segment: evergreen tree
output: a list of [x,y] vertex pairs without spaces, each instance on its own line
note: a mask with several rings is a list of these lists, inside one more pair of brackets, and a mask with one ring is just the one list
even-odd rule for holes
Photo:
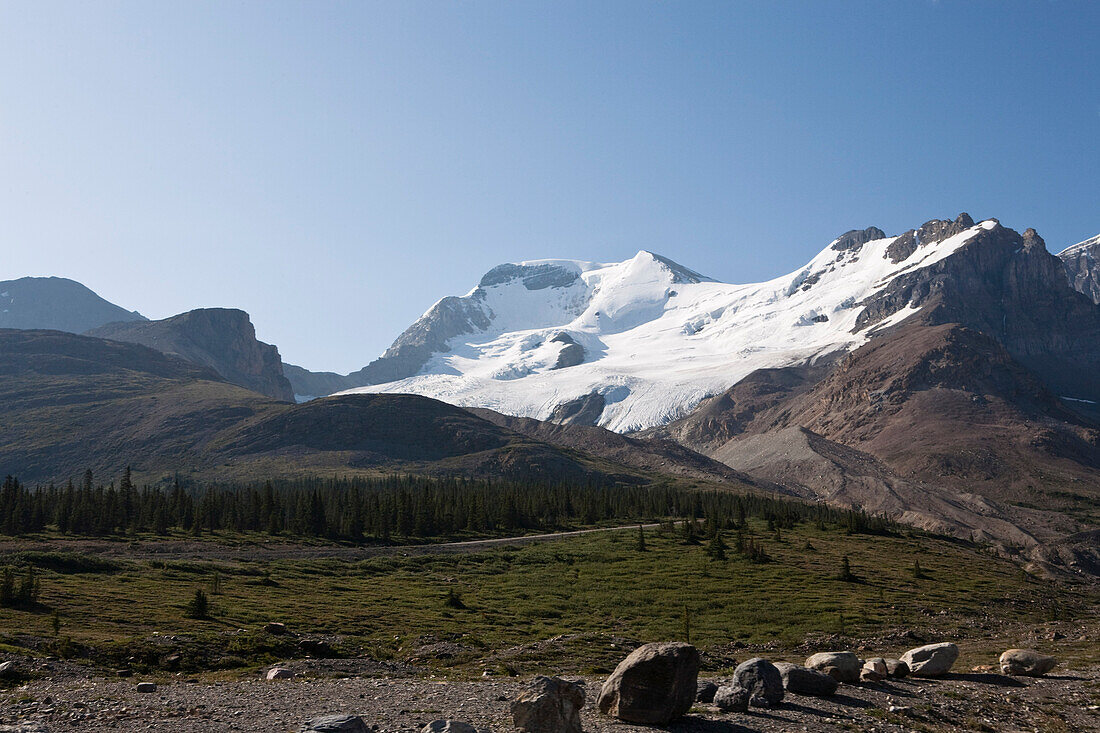
[[856,576],[852,572],[849,559],[847,556],[843,556],[841,563],[841,568],[838,577],[839,580],[848,582],[852,582],[856,580]]
[[204,619],[208,618],[209,610],[209,603],[206,593],[200,588],[196,589],[192,598],[185,608],[184,617],[195,619]]
[[647,551],[644,529],[642,525],[638,525],[638,530],[636,542],[636,550],[639,552],[643,552]]

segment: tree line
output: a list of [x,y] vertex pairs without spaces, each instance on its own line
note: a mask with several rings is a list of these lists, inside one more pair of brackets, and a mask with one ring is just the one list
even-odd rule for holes
[[9,475],[0,488],[0,534],[14,536],[52,530],[65,534],[88,536],[113,536],[186,531],[196,534],[227,531],[256,532],[355,542],[427,541],[463,535],[496,536],[532,531],[554,531],[614,521],[658,521],[670,518],[705,519],[708,525],[732,529],[744,526],[748,517],[767,519],[769,528],[789,528],[800,522],[837,525],[851,532],[882,533],[891,530],[886,519],[857,512],[764,495],[655,486],[548,483],[412,476],[304,478],[228,484],[183,485],[177,480],[171,487],[135,486],[128,467],[116,483],[98,484],[89,470],[78,483],[29,487]]

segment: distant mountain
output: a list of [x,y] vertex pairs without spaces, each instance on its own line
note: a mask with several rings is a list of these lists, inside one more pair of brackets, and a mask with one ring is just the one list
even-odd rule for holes
[[884,330],[924,310],[937,309],[939,321],[956,321],[996,335],[1014,357],[1033,370],[1061,396],[1100,401],[1100,383],[1086,366],[1100,357],[1100,321],[1096,307],[1066,286],[1061,264],[1032,229],[1021,235],[991,219],[977,224],[965,213],[953,220],[935,220],[891,238],[875,227],[846,232],[797,272],[760,284],[730,285],[716,282],[648,251],[615,265],[551,259],[493,268],[467,296],[443,298],[401,336],[380,359],[350,377],[373,383],[355,391],[424,394],[461,405],[489,408],[507,414],[564,422],[596,424],[622,433],[652,427],[689,413],[704,398],[724,391],[755,370],[811,363],[856,349]]
[[348,376],[330,372],[313,372],[302,367],[290,364],[284,362],[282,366],[283,374],[292,386],[292,390],[297,401],[302,401],[332,394],[364,385]]
[[1094,507],[1100,506],[1100,426],[1067,406],[991,337],[957,324],[927,325],[916,319],[888,331],[826,369],[791,368],[756,372],[723,394],[705,401],[693,414],[645,434],[674,440],[759,479],[775,481],[805,496],[883,513],[924,528],[1026,545],[1071,534],[1100,520]]
[[222,480],[299,475],[404,472],[562,481],[647,483],[661,476],[577,451],[561,448],[528,437],[441,402],[415,395],[358,395],[331,397],[295,406],[228,383],[211,369],[141,345],[52,331],[0,330],[0,405],[4,405],[4,419],[0,423],[0,474],[13,474],[28,482],[63,481],[88,469],[100,474],[114,474],[129,464],[144,481],[175,475]]
[[1066,249],[1058,255],[1064,264],[1071,284],[1075,289],[1092,299],[1094,303],[1100,304],[1100,235],[1096,236]]
[[0,328],[29,329],[47,329],[78,333],[112,322],[143,321],[144,317],[135,311],[128,311],[105,300],[80,283],[65,278],[51,277],[25,277],[16,280],[0,281]]
[[211,368],[230,382],[281,400],[294,401],[294,393],[282,370],[282,364],[277,347],[257,341],[254,328],[247,313],[238,309],[209,308],[195,310],[158,321],[112,323],[87,331],[88,336],[140,344]]

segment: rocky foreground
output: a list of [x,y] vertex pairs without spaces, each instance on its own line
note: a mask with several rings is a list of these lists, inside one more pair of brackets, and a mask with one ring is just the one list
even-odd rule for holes
[[[51,732],[102,730],[130,731],[155,730],[167,733],[229,731],[299,731],[309,720],[328,715],[360,716],[370,731],[418,731],[436,719],[464,721],[481,730],[514,731],[511,703],[530,683],[530,678],[501,678],[467,681],[447,681],[421,677],[328,679],[302,676],[284,680],[256,679],[207,683],[185,678],[157,684],[151,692],[139,692],[139,679],[84,678],[56,662],[35,671],[55,674],[0,692],[0,731]],[[689,712],[666,727],[674,731],[1000,731],[1100,731],[1100,664],[1070,669],[1059,667],[1042,677],[1019,677],[990,672],[956,672],[932,679],[912,677],[843,684],[830,697],[812,697],[789,692],[773,709],[750,707],[747,712],[721,712],[713,704],[694,703]],[[606,677],[568,677],[582,687],[586,698],[579,719],[586,731],[634,731],[654,728],[629,724],[600,713],[596,701]]]

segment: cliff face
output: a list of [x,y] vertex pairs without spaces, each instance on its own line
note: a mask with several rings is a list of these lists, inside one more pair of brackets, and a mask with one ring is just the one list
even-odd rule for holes
[[143,345],[211,368],[229,382],[280,400],[294,401],[294,393],[285,375],[277,347],[257,341],[254,328],[247,313],[241,310],[213,308],[196,310],[158,321],[107,324],[87,332],[89,336]]
[[1100,382],[1095,376],[1100,360],[1100,308],[1069,285],[1061,260],[1048,252],[1041,237],[1030,228],[1022,234],[998,225],[983,231],[955,253],[930,266],[899,276],[885,289],[866,301],[856,329],[866,329],[907,306],[922,308],[921,319],[928,324],[958,323],[981,332],[1001,343],[1013,358],[1034,372],[1056,395],[1100,402]]
[[1064,250],[1058,255],[1066,270],[1067,276],[1072,287],[1088,297],[1095,303],[1100,304],[1100,235]]

